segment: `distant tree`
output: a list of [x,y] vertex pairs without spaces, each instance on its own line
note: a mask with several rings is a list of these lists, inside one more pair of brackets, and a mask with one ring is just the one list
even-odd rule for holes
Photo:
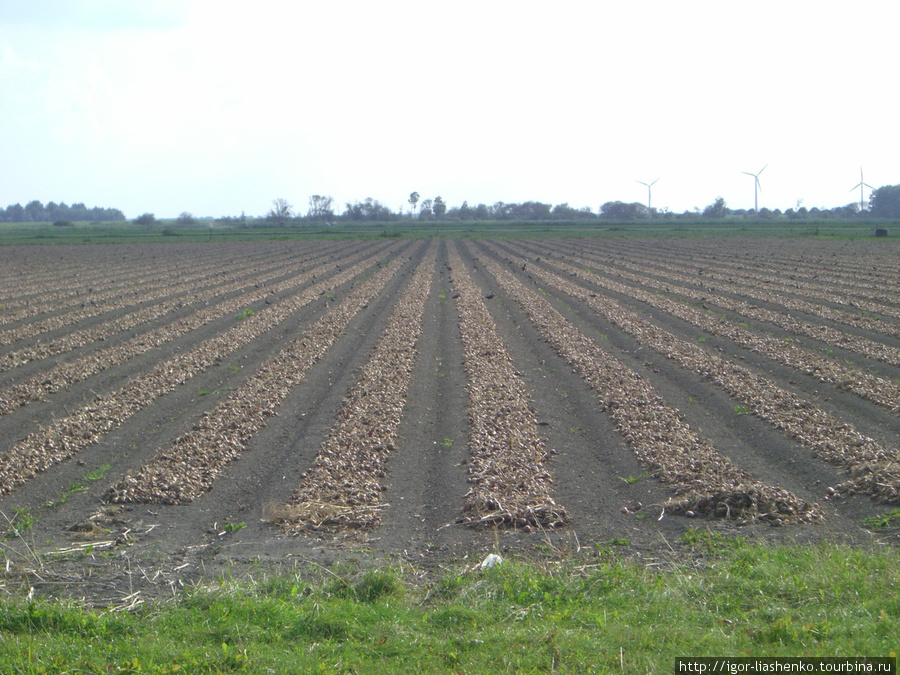
[[561,220],[573,220],[590,218],[594,217],[590,207],[584,207],[577,209],[570,207],[568,203],[565,203],[554,206],[551,212],[551,218]]
[[883,186],[875,190],[871,194],[869,204],[869,210],[871,214],[876,217],[891,218],[900,218],[900,185],[894,185],[892,186]]
[[395,214],[387,207],[370,197],[363,202],[347,203],[343,217],[355,221],[389,222],[395,219]]
[[517,205],[513,204],[507,204],[501,201],[497,201],[490,208],[491,215],[494,219],[501,220],[508,219],[510,216],[510,211]]
[[279,225],[284,226],[289,219],[293,218],[293,206],[284,199],[282,198],[273,199],[273,207],[267,215],[267,219],[277,222]]
[[488,206],[482,203],[480,203],[471,209],[475,220],[486,220],[490,219],[490,211]]
[[550,218],[551,209],[551,205],[535,201],[527,201],[520,204],[506,205],[507,216],[515,219],[532,220],[545,220]]
[[619,201],[605,202],[600,208],[601,217],[612,220],[621,220],[630,221],[644,218],[648,216],[647,207],[643,204],[638,202],[626,203]]
[[841,207],[835,207],[831,209],[831,214],[836,218],[843,219],[852,218],[858,215],[859,211],[859,204],[855,201],[853,202]]
[[53,226],[58,227],[69,227],[73,226],[73,221],[65,219],[61,219],[53,222]]
[[415,216],[417,210],[417,206],[420,196],[418,192],[415,191],[410,194],[408,201],[411,206],[411,217]]
[[24,207],[21,204],[17,203],[7,207],[4,220],[7,222],[25,222],[26,216]]
[[36,222],[40,222],[46,220],[46,212],[42,203],[37,200],[33,200],[24,207],[27,221]]
[[437,196],[433,201],[432,207],[432,211],[436,218],[440,218],[444,216],[447,212],[447,207],[444,201],[441,196]]
[[190,225],[195,224],[196,220],[193,215],[189,212],[184,211],[178,217],[176,222],[180,225]]
[[150,213],[145,213],[135,218],[134,222],[139,225],[148,226],[155,224],[156,220],[154,214]]
[[723,197],[719,197],[711,204],[706,206],[703,211],[702,216],[710,218],[723,218],[729,214],[727,205]]
[[329,196],[313,195],[309,199],[309,207],[307,217],[312,220],[321,220],[330,223],[334,221],[333,198]]
[[426,200],[422,201],[418,216],[420,220],[421,219],[426,220],[432,216],[433,216],[432,208],[433,206],[433,200],[429,199],[424,199]]

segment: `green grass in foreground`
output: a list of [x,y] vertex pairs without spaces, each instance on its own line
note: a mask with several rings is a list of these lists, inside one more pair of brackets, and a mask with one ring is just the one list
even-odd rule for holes
[[105,672],[286,672],[421,673],[587,672],[672,673],[677,656],[896,656],[900,640],[900,554],[897,550],[863,551],[834,546],[769,548],[699,533],[682,541],[704,555],[702,566],[686,565],[663,571],[632,562],[618,562],[604,549],[591,561],[532,564],[509,562],[489,570],[452,573],[426,586],[406,567],[361,571],[335,571],[313,566],[303,575],[244,582],[224,580],[214,589],[193,590],[173,601],[143,605],[133,614],[84,610],[75,605],[52,601],[5,600],[0,606],[0,671],[14,673]]

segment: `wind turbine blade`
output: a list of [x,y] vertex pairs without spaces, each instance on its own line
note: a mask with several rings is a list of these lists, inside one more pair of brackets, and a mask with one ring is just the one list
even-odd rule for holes
[[751,172],[742,171],[741,173],[751,176],[756,177],[756,174],[750,173]]
[[862,185],[869,188],[870,189],[875,190],[878,188],[875,188],[872,186],[866,183],[862,183]]
[[758,177],[767,167],[767,163],[756,175]]
[[655,184],[659,179],[658,177],[657,179],[656,179],[651,183],[650,184],[648,187],[649,187]]
[[858,188],[866,184],[862,183],[859,183],[849,190],[851,192]]

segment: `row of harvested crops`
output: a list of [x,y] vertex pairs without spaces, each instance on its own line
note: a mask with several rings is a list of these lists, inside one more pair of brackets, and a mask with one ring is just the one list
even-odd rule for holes
[[[798,335],[805,335],[883,361],[900,364],[900,349],[823,326],[811,326],[781,313],[750,306],[745,302],[716,297],[685,287],[675,287],[661,282],[645,281],[637,274],[625,275],[638,285],[627,285],[610,278],[608,274],[598,274],[593,261],[573,255],[576,264],[554,260],[552,265],[573,277],[580,277],[601,288],[632,298],[692,324],[709,334],[728,338],[743,348],[812,376],[825,383],[836,385],[896,412],[900,412],[900,385],[859,368],[845,364],[816,350],[801,345],[793,340],[766,335],[729,320],[710,311],[707,304],[726,308],[742,316],[766,321]],[[668,297],[669,293],[699,301],[701,308]],[[645,291],[641,286],[659,290],[666,287],[666,295]]]
[[[173,504],[189,502],[211,488],[213,482],[229,463],[240,457],[251,437],[261,429],[307,372],[341,336],[352,318],[385,286],[401,266],[401,259],[395,258],[346,295],[342,301],[330,308],[323,317],[262,366],[259,370],[212,411],[204,415],[191,431],[175,439],[170,447],[158,455],[135,474],[126,476],[108,491],[108,500],[114,502],[154,502]],[[368,260],[345,272],[348,279],[354,277],[366,267]]]
[[763,520],[778,524],[816,519],[820,515],[815,507],[787,490],[755,480],[691,428],[677,409],[668,405],[642,377],[605,351],[563,316],[538,292],[527,288],[516,276],[488,258],[483,262],[503,290],[519,304],[540,334],[598,395],[600,410],[613,418],[620,434],[652,475],[673,489],[677,496],[665,506],[670,510],[688,515],[709,513],[742,521]]
[[421,333],[424,308],[431,290],[436,258],[436,245],[432,244],[397,302],[369,359],[360,370],[356,383],[344,399],[336,420],[321,446],[311,467],[303,473],[302,481],[287,504],[270,504],[267,510],[267,518],[282,525],[292,533],[329,527],[372,528],[380,522],[380,510],[388,505],[383,499],[389,460],[394,450],[407,401],[409,385],[418,356],[417,343]]
[[[812,522],[822,517],[821,507],[772,481],[754,476],[689,426],[683,414],[656,391],[647,377],[632,369],[568,319],[584,309],[640,347],[717,387],[746,411],[824,461],[846,469],[846,482],[828,487],[828,499],[859,492],[889,503],[900,503],[900,459],[897,449],[864,434],[848,419],[827,411],[768,374],[663,328],[642,306],[670,325],[685,326],[731,341],[730,352],[743,350],[859,397],[893,414],[900,412],[900,386],[857,365],[823,357],[822,351],[748,325],[745,318],[891,365],[900,364],[898,346],[858,332],[877,326],[890,339],[895,324],[828,307],[832,300],[820,283],[798,279],[789,297],[765,287],[787,289],[768,271],[750,271],[736,283],[741,261],[730,260],[731,268],[692,276],[665,260],[637,253],[629,260],[616,259],[597,244],[573,246],[566,242],[318,243],[302,252],[269,257],[264,248],[222,278],[209,259],[187,275],[171,270],[172,280],[152,281],[147,268],[116,268],[124,293],[100,272],[91,270],[84,282],[100,289],[96,304],[84,303],[85,289],[69,292],[49,275],[39,283],[18,285],[30,302],[8,310],[8,350],[0,355],[8,382],[0,390],[0,420],[156,349],[159,353],[123,387],[98,396],[11,444],[0,456],[0,498],[108,436],[135,415],[294,317],[303,328],[194,422],[153,457],[119,476],[102,498],[113,503],[187,504],[211,490],[326,354],[345,336],[351,321],[386,293],[393,308],[383,331],[344,399],[336,419],[289,501],[268,506],[267,518],[291,534],[338,528],[378,527],[390,502],[390,462],[397,457],[410,383],[415,374],[425,307],[433,293],[438,268],[450,273],[449,311],[458,323],[467,398],[468,451],[464,464],[469,490],[461,496],[456,522],[476,527],[555,528],[568,524],[571,515],[554,498],[554,450],[542,436],[532,395],[508,350],[495,318],[505,307],[491,301],[485,285],[515,303],[509,310],[528,318],[526,332],[546,342],[583,381],[639,463],[672,492],[663,508],[674,513],[780,524]],[[860,288],[858,306],[880,307],[884,316],[893,316],[891,305]],[[165,345],[183,344],[207,326],[212,336],[164,356]],[[32,309],[43,291],[51,298],[43,314]],[[833,275],[841,283],[849,282],[852,266]],[[318,301],[315,320],[297,318]],[[30,363],[27,377],[15,381],[15,369]],[[786,310],[819,318],[799,320]],[[578,306],[577,312],[562,313],[569,302]]]
[[280,323],[293,313],[317,299],[326,292],[348,282],[365,270],[379,262],[381,255],[375,255],[321,281],[306,287],[289,298],[247,317],[226,331],[184,352],[159,363],[148,373],[136,377],[121,389],[101,396],[63,418],[54,421],[15,444],[0,457],[0,496],[54,465],[71,457],[84,448],[98,442],[101,436],[122,425],[126,419],[205,370],[222,361],[230,354]]
[[[710,380],[746,407],[747,412],[759,417],[812,450],[814,455],[845,468],[853,477],[837,488],[844,492],[865,492],[886,502],[895,502],[900,496],[900,458],[895,448],[889,448],[855,429],[848,421],[839,419],[819,407],[746,367],[735,363],[678,337],[631,311],[623,309],[618,303],[539,266],[532,266],[531,273],[541,281],[579,300],[638,341],[681,366]],[[675,310],[682,310],[685,306],[666,300],[646,296],[645,301],[664,306],[672,304]],[[696,322],[705,327],[709,323],[707,315],[697,312]],[[596,280],[594,275],[586,274],[588,282]],[[561,265],[562,269],[575,272],[571,266]],[[784,351],[791,350],[791,345],[784,345]],[[789,360],[778,353],[779,360]],[[684,319],[685,312],[676,311]]]
[[[206,325],[222,318],[239,314],[249,306],[264,301],[266,305],[274,305],[277,313],[282,298],[287,297],[289,310],[292,295],[315,278],[340,267],[340,263],[326,263],[303,273],[300,269],[287,270],[290,276],[283,281],[271,282],[266,273],[248,286],[246,282],[224,285],[225,298],[211,304],[207,293],[201,294],[195,302],[195,310],[159,327],[150,327],[126,340],[72,360],[60,363],[43,372],[39,378],[31,378],[0,390],[0,417],[35,401],[44,400],[48,394],[65,390],[95,374],[122,364],[137,356],[161,347]],[[86,342],[79,333],[74,333],[66,338],[67,343]],[[275,274],[280,278],[286,270],[280,268]],[[82,331],[93,334],[103,328]]]
[[468,471],[472,487],[466,496],[466,522],[482,525],[501,524],[529,528],[536,525],[557,527],[568,521],[567,512],[552,499],[552,479],[545,465],[552,454],[538,432],[537,422],[528,394],[479,292],[458,253],[451,249],[449,261],[452,282],[457,293],[460,332],[465,356],[470,424]]
[[[30,362],[65,353],[95,342],[104,341],[118,334],[133,330],[158,318],[182,309],[189,305],[193,307],[207,306],[229,296],[236,296],[236,301],[254,302],[267,293],[259,290],[274,280],[287,276],[287,281],[277,285],[292,284],[291,275],[299,273],[304,263],[288,265],[284,260],[274,265],[254,268],[247,276],[228,283],[210,273],[198,278],[177,278],[161,288],[142,287],[141,291],[84,309],[72,309],[45,319],[23,324],[0,333],[0,344],[10,344],[81,323],[96,316],[110,313],[111,319],[90,327],[73,329],[32,345],[6,353],[0,361],[0,370],[10,370]],[[268,291],[276,293],[285,289],[274,287]],[[215,316],[215,309],[206,311],[211,316]]]

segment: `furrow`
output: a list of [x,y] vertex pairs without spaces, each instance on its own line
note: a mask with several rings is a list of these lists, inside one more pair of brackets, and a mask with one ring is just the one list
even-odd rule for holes
[[789,491],[754,479],[692,430],[678,410],[668,405],[641,376],[604,351],[556,311],[546,299],[526,288],[515,276],[492,261],[485,259],[484,264],[500,285],[523,309],[542,337],[570,364],[598,395],[601,410],[611,415],[619,432],[635,452],[640,462],[657,478],[675,491],[676,497],[666,503],[665,508],[687,515],[705,514],[747,521],[760,520],[776,524],[788,522],[807,522],[822,517],[817,508]]
[[472,486],[466,496],[465,512],[462,521],[475,526],[498,525],[529,528],[533,526],[558,527],[569,521],[566,512],[552,497],[552,477],[546,466],[551,453],[538,433],[538,427],[525,385],[513,366],[512,360],[479,291],[455,248],[448,248],[451,279],[458,294],[459,325],[463,345],[469,402],[470,437],[469,442],[468,479]]
[[392,312],[368,362],[361,368],[359,379],[343,401],[337,420],[322,444],[313,464],[303,475],[301,483],[287,504],[269,504],[266,515],[267,519],[281,524],[292,534],[324,528],[372,528],[380,524],[380,510],[387,506],[382,499],[385,488],[382,483],[404,413],[410,381],[418,353],[417,344],[421,332],[424,308],[431,290],[436,260],[436,244],[432,242],[424,258]]
[[320,293],[335,288],[348,281],[377,261],[372,257],[335,276],[308,288],[290,300],[270,307],[246,319],[226,332],[160,364],[151,372],[136,378],[119,390],[97,398],[94,402],[32,434],[16,444],[0,457],[0,497],[55,464],[72,456],[85,447],[98,442],[102,435],[120,426],[127,418],[221,360],[234,351],[280,323],[290,315],[319,297]]
[[[839,466],[861,479],[842,484],[841,489],[848,492],[865,491],[881,501],[894,502],[900,500],[900,454],[856,430],[852,425],[829,414],[811,402],[778,386],[772,381],[753,372],[749,369],[707,352],[702,348],[679,338],[607,298],[599,296],[572,282],[542,269],[536,269],[531,272],[547,284],[578,299],[644,345],[676,362],[682,367],[709,379],[747,407],[748,411],[812,450],[814,455]],[[867,480],[873,475],[878,476],[879,480]]]
[[335,269],[340,270],[342,264],[349,264],[345,259],[315,267],[307,272],[268,287],[246,292],[238,296],[195,312],[188,316],[136,336],[121,344],[55,366],[39,376],[0,390],[0,416],[8,414],[32,402],[45,400],[48,395],[63,391],[95,374],[119,365],[130,359],[166,344],[229,314],[235,313],[253,303],[269,298],[290,292],[314,279]]

